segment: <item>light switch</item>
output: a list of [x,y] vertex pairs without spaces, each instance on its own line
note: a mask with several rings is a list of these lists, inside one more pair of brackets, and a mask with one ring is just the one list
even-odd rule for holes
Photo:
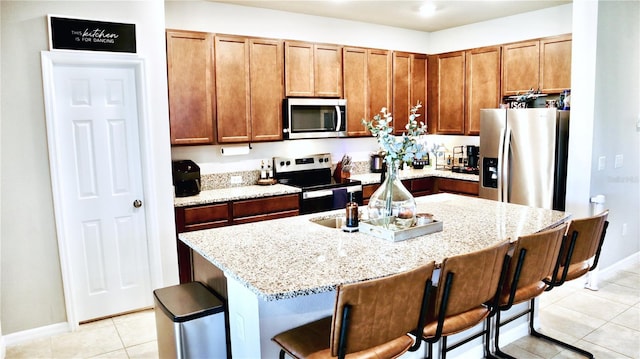
[[604,156],[600,156],[598,159],[598,171],[603,171],[605,169],[606,165],[606,157]]
[[623,155],[621,154],[619,154],[615,156],[614,168],[619,168],[623,166]]

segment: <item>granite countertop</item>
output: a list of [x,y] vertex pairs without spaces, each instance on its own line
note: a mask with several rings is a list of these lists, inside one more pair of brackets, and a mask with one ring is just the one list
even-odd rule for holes
[[300,193],[300,188],[279,184],[265,186],[259,185],[255,185],[234,187],[201,191],[198,195],[186,197],[178,197],[174,198],[174,207],[180,207],[238,200],[264,197]]
[[[225,202],[229,201],[299,193],[301,188],[279,184],[262,186],[258,185],[241,186],[201,191],[198,195],[186,197],[178,197],[174,198],[174,207],[180,207]],[[427,177],[439,177],[479,182],[479,175],[455,173],[450,171],[438,170],[428,167],[423,169],[412,169],[402,170],[398,173],[401,179],[411,179]],[[362,185],[380,183],[380,173],[365,173],[363,174],[354,174],[350,178],[362,181]]]
[[[453,172],[449,170],[437,170],[431,167],[426,167],[422,169],[415,169],[411,168],[399,171],[399,177],[401,180],[431,177],[447,178],[461,180],[477,182],[479,181],[479,175]],[[371,184],[380,183],[381,173],[365,173],[363,174],[354,174],[349,178],[362,181],[363,184]]]
[[555,226],[569,218],[567,213],[444,193],[416,198],[419,212],[434,213],[434,218],[444,223],[443,231],[399,242],[392,242],[362,233],[349,233],[310,222],[311,219],[343,215],[344,211],[339,210],[179,234],[180,239],[213,264],[224,271],[225,275],[239,281],[261,298],[269,301],[334,290],[337,285],[384,276],[410,269],[432,260],[439,264],[447,257],[485,248],[507,239],[514,240],[517,236],[532,233]]

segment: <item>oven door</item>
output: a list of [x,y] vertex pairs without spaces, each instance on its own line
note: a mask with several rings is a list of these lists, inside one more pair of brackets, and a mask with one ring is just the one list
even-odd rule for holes
[[303,191],[300,208],[300,214],[306,214],[327,211],[336,209],[345,208],[346,204],[349,200],[351,193],[353,196],[353,200],[361,206],[363,202],[362,191],[362,185],[357,185],[353,186],[349,186],[336,188],[307,191]]

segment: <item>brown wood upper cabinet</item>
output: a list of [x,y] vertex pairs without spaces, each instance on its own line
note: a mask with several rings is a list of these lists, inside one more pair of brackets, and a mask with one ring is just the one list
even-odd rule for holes
[[393,119],[394,133],[399,134],[405,133],[411,108],[419,101],[422,105],[418,112],[420,116],[417,121],[426,121],[425,115],[426,101],[426,55],[401,52],[393,52],[393,61]]
[[430,133],[445,134],[464,134],[465,71],[465,51],[454,52],[436,55],[432,55],[428,57],[428,90],[427,94],[428,98],[428,118]]
[[370,136],[370,132],[366,130],[361,121],[365,119],[369,120],[380,111],[383,106],[390,109],[391,101],[392,79],[391,75],[392,69],[391,52],[384,50],[350,47],[343,47],[344,96],[347,101],[347,129],[349,137]]
[[569,89],[571,85],[571,35],[553,37],[504,45],[503,52],[502,92],[504,96],[520,94],[532,89],[539,90],[543,93],[558,93],[565,89]]
[[465,83],[466,87],[465,100],[465,135],[478,135],[480,131],[480,109],[487,108],[497,108],[501,102],[500,70],[501,68],[501,46],[494,46],[468,50],[465,54],[466,72]]
[[212,144],[215,140],[214,126],[215,108],[213,101],[215,97],[213,75],[213,35],[208,33],[176,30],[167,30],[166,34],[170,127],[170,137],[172,145],[195,145]]
[[225,35],[215,35],[215,63],[217,118],[217,138],[219,143],[270,141],[282,139],[282,126],[283,72],[283,43],[279,40],[253,38]]
[[286,96],[291,97],[342,97],[343,92],[342,83],[342,47],[338,45],[329,45],[290,41],[285,41],[285,60]]
[[571,88],[571,67],[572,45],[572,35],[564,35],[555,37],[547,38],[540,40],[540,88],[543,93],[558,93]]
[[480,124],[480,108],[497,108],[501,101],[500,84],[501,46],[494,46],[429,56],[428,95],[429,100],[428,107],[430,133],[466,135],[478,135]]

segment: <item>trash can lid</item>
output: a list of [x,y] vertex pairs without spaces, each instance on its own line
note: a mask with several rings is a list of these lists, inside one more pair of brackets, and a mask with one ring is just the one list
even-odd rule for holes
[[222,312],[224,311],[224,304],[220,299],[200,282],[190,282],[182,284],[154,290],[154,295],[156,303],[171,320],[179,323]]

